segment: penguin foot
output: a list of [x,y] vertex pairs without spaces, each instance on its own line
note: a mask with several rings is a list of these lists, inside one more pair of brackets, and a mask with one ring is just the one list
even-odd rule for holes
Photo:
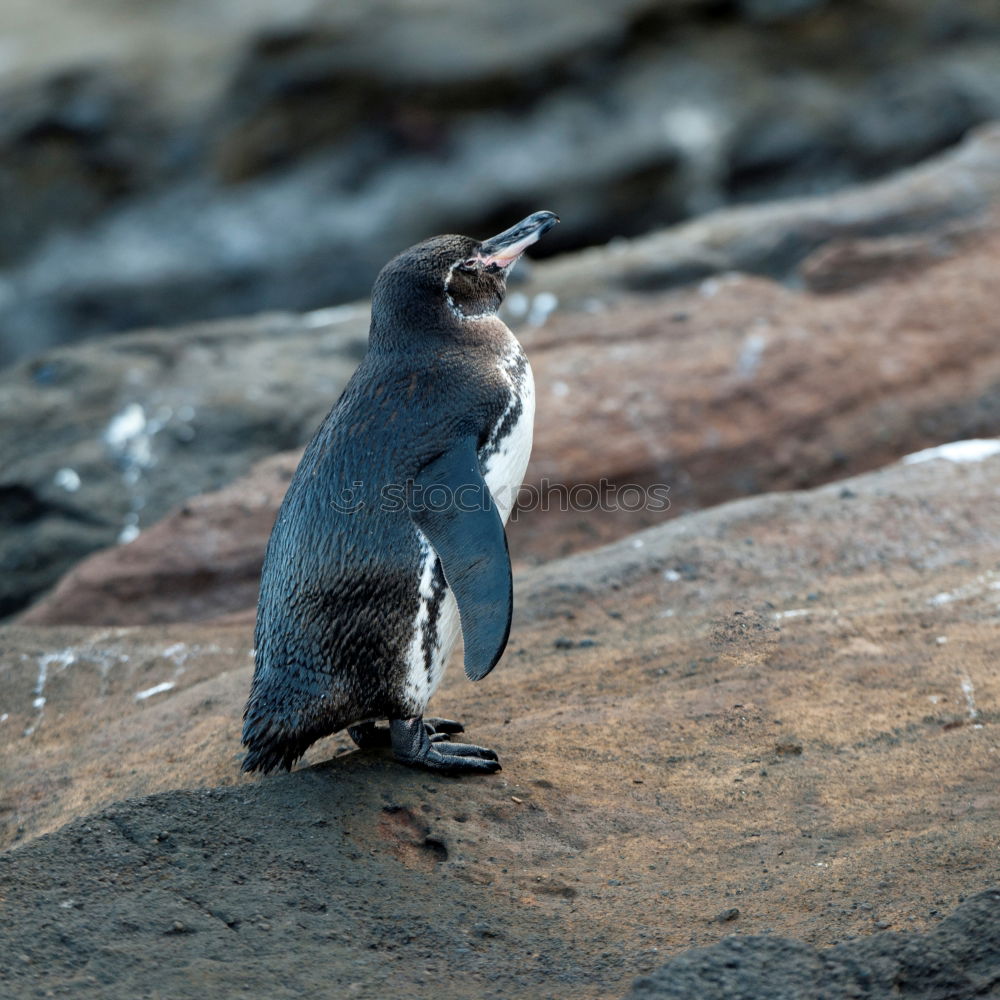
[[[421,717],[416,717],[409,719],[390,719],[391,744],[396,760],[406,765],[443,773],[493,773],[501,769],[496,753],[490,749],[468,744],[457,744],[432,740]],[[445,720],[429,720],[435,722]]]
[[[371,749],[388,748],[392,746],[392,741],[389,726],[379,726],[373,721],[369,720],[347,728],[350,737],[360,749]],[[464,726],[458,721],[432,717],[422,719],[428,737],[431,742],[449,741],[451,735],[464,732]]]

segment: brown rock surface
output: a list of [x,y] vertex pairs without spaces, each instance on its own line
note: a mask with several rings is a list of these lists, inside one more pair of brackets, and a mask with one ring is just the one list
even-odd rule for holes
[[971,234],[968,229],[951,230],[945,227],[936,232],[864,239],[834,239],[805,258],[799,269],[802,280],[808,290],[815,292],[833,292],[894,278],[908,278],[945,258],[955,256],[962,242]]
[[[965,895],[995,884],[1000,873],[997,773],[1000,456],[976,462],[931,461],[902,465],[809,492],[768,495],[692,514],[605,548],[524,572],[518,576],[514,630],[505,660],[485,682],[471,686],[454,667],[432,707],[466,722],[471,737],[498,748],[505,770],[493,780],[446,779],[406,771],[376,753],[340,752],[347,740],[334,736],[309,752],[307,764],[290,775],[257,780],[238,777],[238,719],[250,677],[246,625],[95,629],[9,626],[0,631],[0,739],[7,841],[19,843],[0,868],[0,948],[22,958],[8,973],[16,993],[70,987],[79,995],[124,998],[154,979],[171,996],[188,996],[206,980],[227,997],[246,987],[283,997],[317,988],[369,997],[416,983],[429,993],[460,989],[463,996],[613,997],[675,950],[714,942],[732,932],[793,935],[816,947],[877,929],[925,930]],[[170,790],[166,795],[108,805],[126,796]],[[172,681],[173,688],[137,701],[136,695]]]
[[[536,441],[526,483],[538,496],[550,485],[547,504],[530,504],[516,514],[510,534],[514,557],[524,564],[592,547],[681,512],[764,490],[796,488],[871,469],[910,451],[953,439],[1000,434],[1000,315],[996,308],[996,262],[1000,254],[1000,230],[995,224],[952,244],[954,255],[916,269],[910,256],[904,269],[875,284],[824,296],[792,291],[765,279],[736,275],[710,279],[696,289],[626,299],[605,311],[555,315],[546,325],[521,331],[534,368],[538,390]],[[54,592],[22,616],[25,622],[122,624],[201,619],[252,608],[262,553],[281,494],[281,478],[294,468],[297,452],[264,463],[246,477],[175,512],[131,543],[95,554],[68,574]],[[643,488],[668,484],[671,509],[565,510],[566,500],[586,501],[588,493],[569,493],[604,481]],[[631,507],[635,494],[621,491],[620,504]]]
[[139,536],[136,542],[103,550],[79,563],[49,597],[21,617],[29,623],[98,623],[119,625],[201,620],[255,607],[264,549],[276,512],[294,472],[300,453],[281,453],[258,463],[251,474],[222,489],[192,498]]

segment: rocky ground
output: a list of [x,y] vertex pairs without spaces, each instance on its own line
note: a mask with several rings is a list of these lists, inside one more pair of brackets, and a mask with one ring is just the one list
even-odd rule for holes
[[806,997],[848,997],[860,999],[904,996],[917,1000],[945,997],[996,997],[1000,991],[1000,890],[990,890],[974,897],[926,935],[886,932],[819,951],[796,940],[768,937],[747,938],[731,937],[712,947],[688,952],[667,963],[652,976],[639,980],[626,1000],[685,1000],[695,996],[709,1000],[796,1000]]
[[[10,625],[1,631],[5,836],[12,849],[2,857],[2,952],[15,960],[3,973],[11,995],[154,996],[240,995],[245,988],[282,997],[322,990],[368,998],[411,989],[473,997],[603,997],[619,995],[674,953],[738,934],[792,937],[814,948],[881,931],[925,933],[963,899],[998,883],[997,700],[1000,457],[993,441],[975,451],[882,471],[810,491],[768,495],[694,513],[606,547],[519,573],[513,634],[504,662],[475,687],[453,669],[434,709],[465,721],[473,737],[499,749],[505,770],[490,780],[435,778],[404,770],[379,754],[353,752],[339,736],[322,742],[290,776],[240,778],[238,720],[250,675],[248,623],[95,628]],[[986,997],[997,975],[995,942],[976,969]],[[958,923],[973,944],[996,932],[979,918]],[[886,955],[899,955],[899,937],[882,935]],[[729,944],[716,954],[720,968],[732,959]]]
[[892,171],[956,143],[970,127],[1000,116],[1000,22],[994,0],[732,0],[575,0],[563,3],[366,0],[297,0],[276,5],[258,0],[153,0],[126,8],[110,0],[6,0],[0,48],[0,363],[89,334],[277,308],[308,309],[366,294],[376,271],[391,254],[433,232],[464,230],[485,235],[542,206],[561,212],[564,226],[548,240],[552,252],[642,233],[725,204],[831,190]]

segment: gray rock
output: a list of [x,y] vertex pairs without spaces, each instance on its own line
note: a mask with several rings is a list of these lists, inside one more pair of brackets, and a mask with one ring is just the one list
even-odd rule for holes
[[1000,197],[1000,124],[979,128],[957,148],[883,180],[826,195],[714,211],[696,220],[628,241],[624,240],[536,265],[522,294],[533,295],[543,291],[554,293],[562,306],[586,306],[588,302],[607,302],[630,291],[648,291],[672,288],[715,273],[737,271],[767,275],[797,285],[803,280],[798,267],[817,249],[834,241],[913,234],[948,229],[954,237],[960,230],[976,229]]
[[[590,314],[559,310],[543,325],[519,330],[534,369],[538,393],[533,454],[510,528],[511,558],[535,562],[595,546],[682,512],[768,489],[785,489],[838,479],[942,442],[1000,435],[1000,330],[994,317],[1000,227],[942,242],[899,237],[832,244],[827,255],[820,249],[807,273],[832,294],[797,293],[765,279],[734,275],[708,281],[696,289],[636,296]],[[123,625],[196,620],[253,610],[261,561],[273,520],[301,453],[293,450],[264,460],[224,488],[186,501],[130,543],[95,553],[68,572],[53,590],[24,613],[23,622]],[[679,581],[698,578],[699,569],[680,560],[669,568]],[[320,363],[304,341],[295,363],[310,372]],[[556,641],[579,650],[594,642],[567,631]],[[837,293],[833,277],[855,284],[880,283]]]
[[363,353],[368,317],[365,308],[346,308],[298,317],[276,315],[169,331],[149,331],[52,353],[5,371],[0,379],[0,407],[5,431],[0,443],[0,615],[16,610],[89,551],[130,537],[187,497],[224,484],[243,472],[255,459],[304,443],[340,392]]
[[[825,191],[899,168],[955,142],[972,126],[1000,116],[999,12],[984,0],[876,0],[861,10],[813,0],[753,0],[722,6],[703,0],[590,0],[555,9],[521,0],[503,5],[310,0],[279,6],[216,0],[191,7],[152,2],[123,20],[110,0],[80,0],[69,15],[59,0],[41,0],[12,27],[14,70],[0,93],[0,363],[87,334],[281,308],[309,309],[365,294],[379,266],[395,251],[433,232],[460,230],[487,234],[525,210],[553,207],[565,220],[545,252],[603,243],[616,235],[634,236],[727,203]],[[705,260],[673,269],[674,278],[705,273]]]

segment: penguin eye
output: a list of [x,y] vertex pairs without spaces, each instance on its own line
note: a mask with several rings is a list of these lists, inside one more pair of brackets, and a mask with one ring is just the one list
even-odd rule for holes
[[478,264],[478,258],[469,258],[458,264],[458,269],[464,272],[473,272],[477,270]]

